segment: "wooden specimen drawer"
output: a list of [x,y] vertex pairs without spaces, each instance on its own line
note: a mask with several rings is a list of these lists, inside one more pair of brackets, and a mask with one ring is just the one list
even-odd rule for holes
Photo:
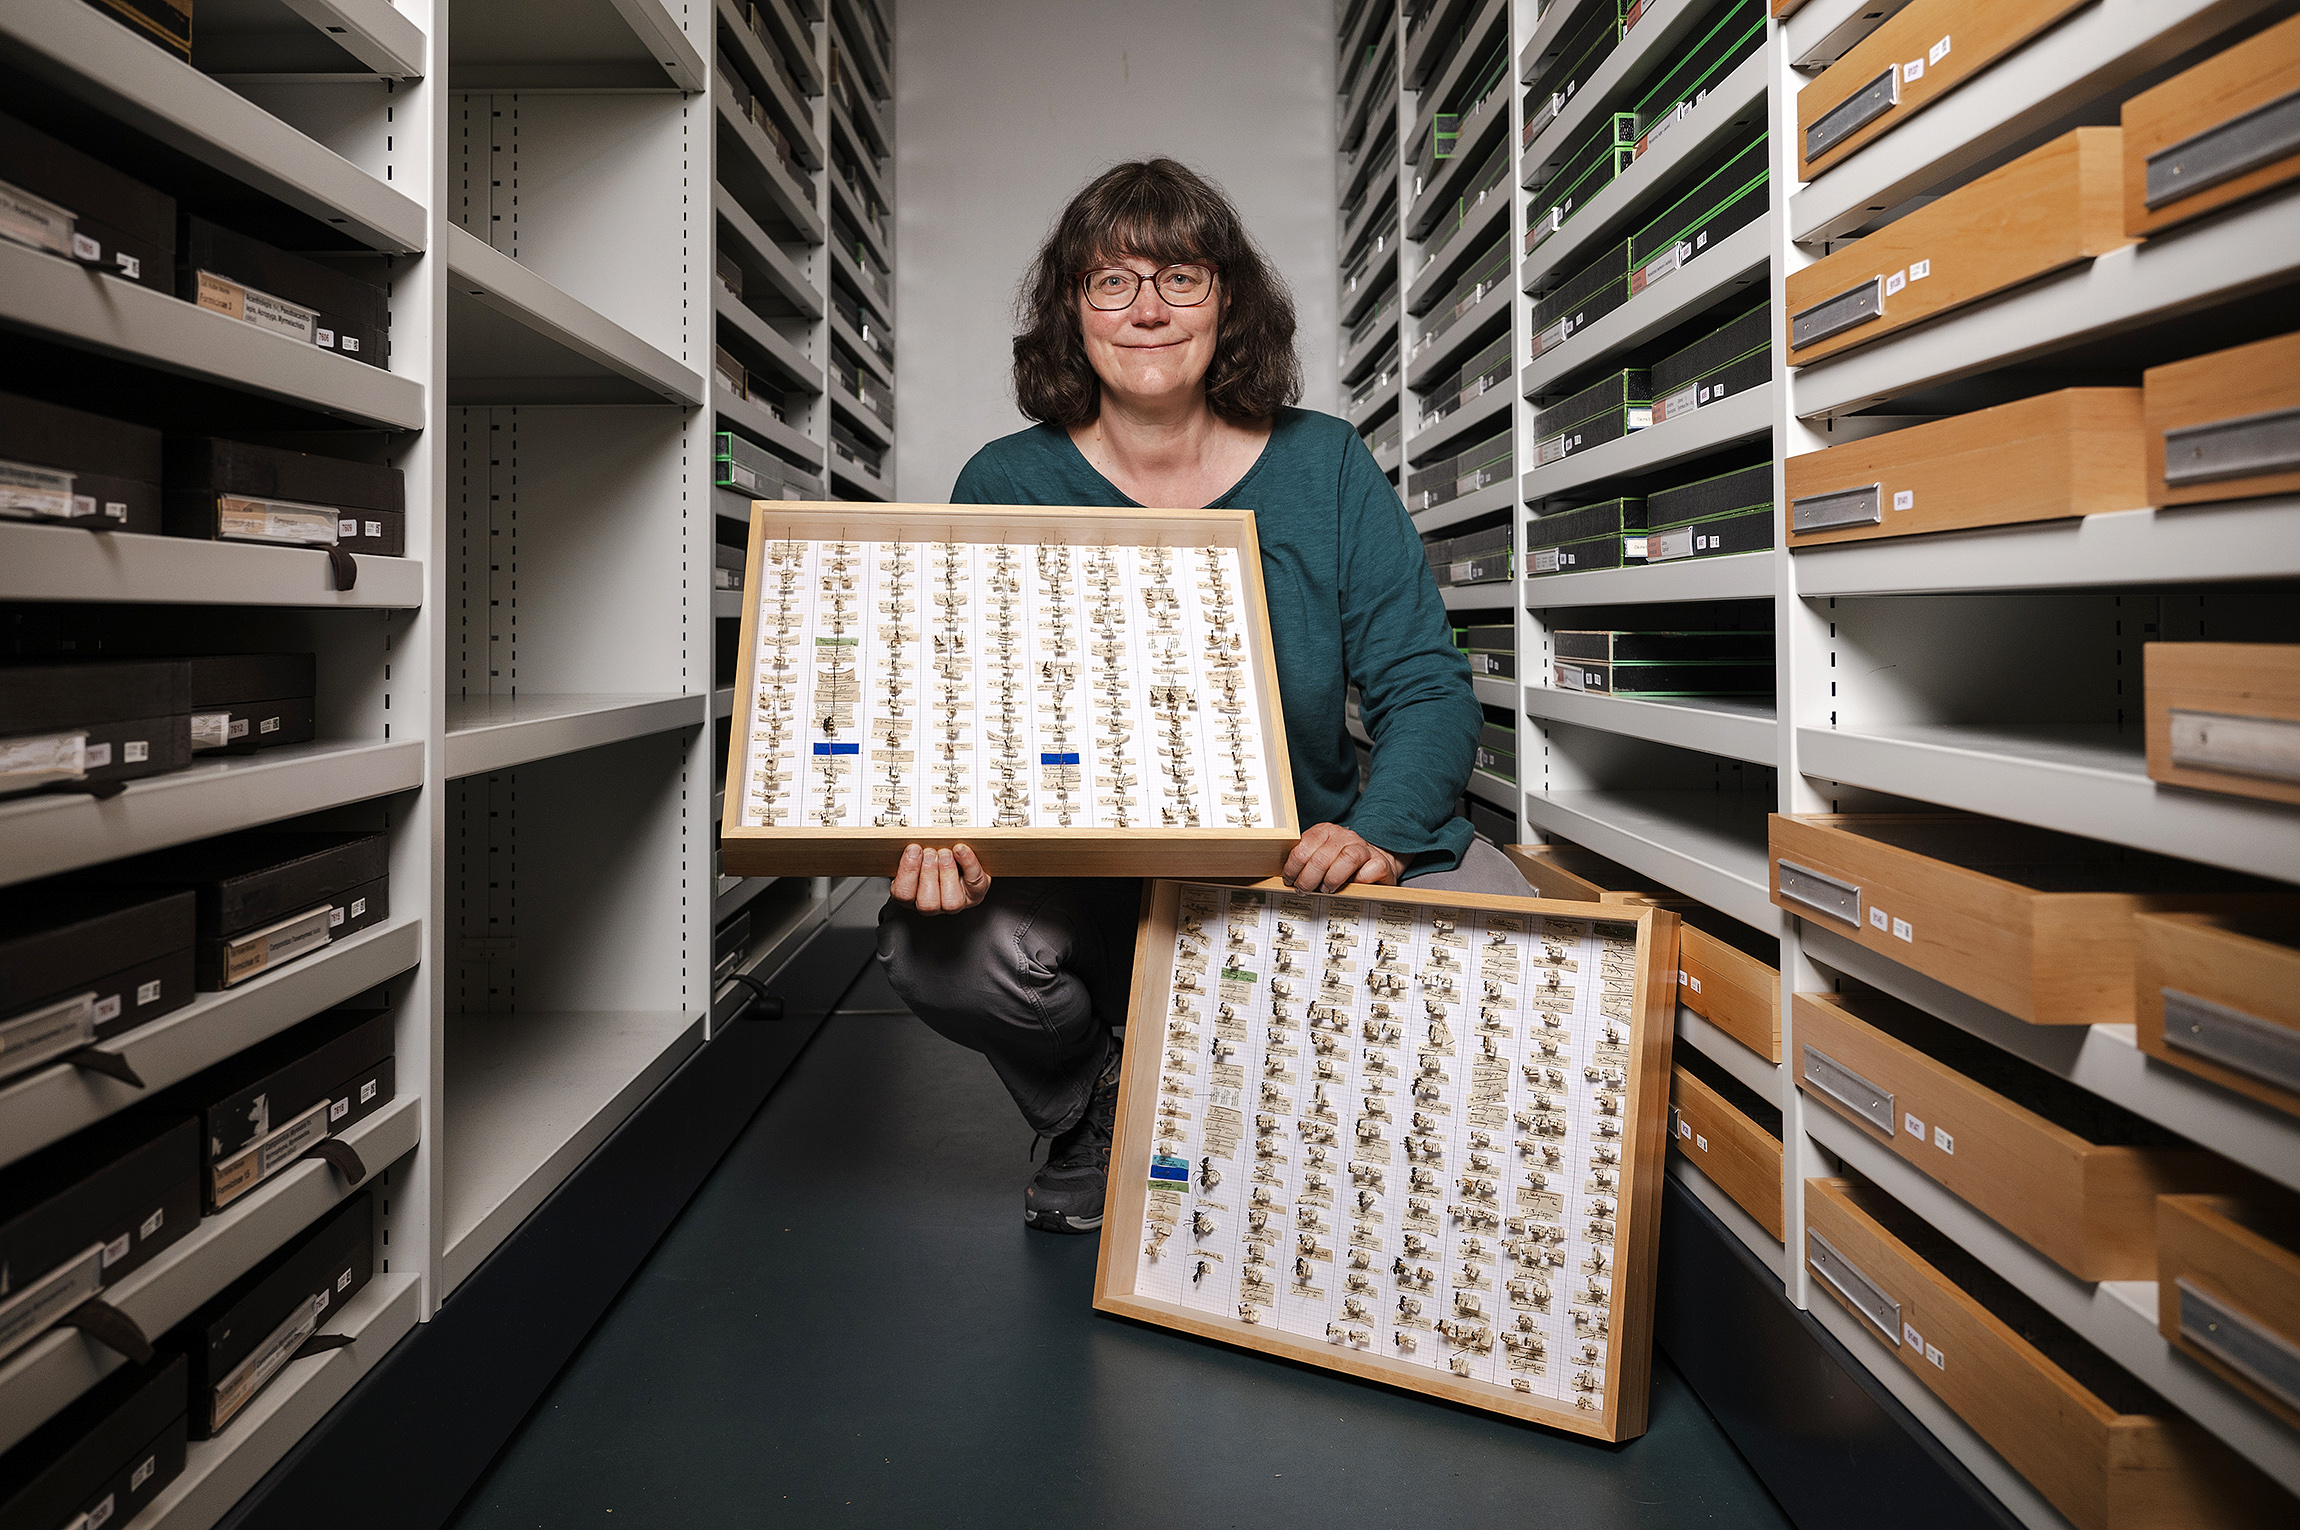
[[2126,228],[2135,238],[2152,234],[2300,177],[2300,16],[2291,17],[2124,103],[2121,119],[2124,135]]
[[1894,128],[2018,48],[2090,0],[1914,0],[1797,92],[1800,174],[1805,180]]
[[1672,1145],[1777,1241],[1784,1237],[1781,1124],[1780,1112],[1694,1049],[1682,1046],[1677,1049],[1671,1089]]
[[2300,1428],[2300,1212],[2288,1198],[2261,1194],[2240,1199],[2214,1196],[2168,1196],[2159,1201],[2157,1215],[2159,1330],[2165,1338]]
[[2300,1115],[2300,918],[2252,919],[2222,915],[2167,913],[2135,916],[2137,1043],[2153,1057],[2294,1115]]
[[2231,1165],[2103,1099],[1887,995],[1857,986],[1844,994],[1796,994],[1797,1082],[1806,1093],[2083,1281],[2151,1279],[2155,1268],[2155,1200],[2162,1192],[2233,1188],[2241,1176]]
[[2149,503],[2140,388],[2071,388],[1879,435],[1786,459],[1790,547],[2056,519],[2138,508]]
[[1896,1358],[2080,1530],[2165,1530],[2289,1523],[2294,1504],[2251,1465],[2191,1422],[2009,1284],[1875,1187],[1844,1179],[1807,1181],[1805,1260],[1816,1284],[1892,1349]]
[[1680,902],[1678,894],[1658,886],[1652,880],[1580,846],[1561,840],[1539,845],[1520,844],[1503,847],[1513,864],[1534,888],[1535,896],[1569,901],[1604,902],[1660,906]]
[[2148,369],[2143,375],[2143,404],[2150,479],[2150,503],[2161,506],[2251,498],[2300,492],[2300,331]]
[[1785,318],[1789,362],[1800,366],[1881,338],[2131,242],[2123,231],[2119,129],[2080,127],[1787,277]]
[[2300,805],[2300,644],[2151,642],[2144,646],[2144,664],[2148,773],[2153,780],[2170,785]]
[[1678,909],[1682,920],[1679,962],[1679,1002],[1770,1062],[1780,1062],[1780,1029],[1778,943],[1698,904]]
[[2132,914],[2157,910],[2249,911],[2276,907],[2272,884],[2146,853],[1995,819],[1956,814],[1774,815],[1770,820],[1770,883],[1774,903],[2023,1020],[2039,1024],[2125,1023],[2132,1019]]

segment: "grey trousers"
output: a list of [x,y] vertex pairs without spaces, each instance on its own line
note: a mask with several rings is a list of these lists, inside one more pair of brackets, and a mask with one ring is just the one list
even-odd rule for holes
[[[1052,1137],[1077,1124],[1107,1057],[1112,1029],[1126,1024],[1142,883],[1134,879],[998,878],[982,904],[959,915],[924,916],[891,898],[881,911],[877,956],[896,995],[936,1033],[986,1056],[1033,1131]],[[1531,897],[1532,890],[1505,856],[1483,840],[1473,840],[1459,868],[1408,880],[1412,889]]]

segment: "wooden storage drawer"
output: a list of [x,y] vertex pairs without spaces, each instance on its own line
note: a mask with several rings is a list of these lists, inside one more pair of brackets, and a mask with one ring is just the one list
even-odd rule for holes
[[1673,1146],[1778,1241],[1784,1237],[1781,1125],[1780,1112],[1693,1049],[1679,1046],[1670,1094]]
[[2292,1114],[2300,1116],[2300,918],[2251,919],[2215,914],[2167,913],[2135,916],[2137,1044],[2156,1058]]
[[2090,0],[1914,0],[1797,92],[1799,172],[1804,180],[1895,128]]
[[1661,905],[1680,902],[1679,896],[1635,872],[1582,847],[1562,840],[1540,845],[1512,845],[1503,847],[1508,857],[1535,890],[1537,897],[1574,901]]
[[2242,499],[2300,492],[2300,331],[2148,369],[2143,375],[2143,402],[2150,481],[2150,503],[2160,506]]
[[2300,805],[2300,645],[2252,643],[2151,643],[2144,645],[2148,775],[2164,784]]
[[2071,388],[1859,440],[1786,460],[1790,547],[2046,520],[2137,508],[2150,502],[2139,388]]
[[2295,1426],[2300,1428],[2300,1214],[2288,1198],[2253,1197],[2241,1199],[2199,1195],[2164,1197],[2157,1205],[2159,1328],[2164,1337]]
[[1788,276],[1784,320],[1789,362],[1800,366],[1864,344],[2131,242],[2123,231],[2119,129],[2078,128]]
[[1776,969],[1748,947],[1760,947],[1777,952],[1778,942],[1734,927],[1726,917],[1698,905],[1680,909],[1679,1002],[1770,1062],[1780,1062],[1779,976]]
[[2120,120],[2124,133],[2126,229],[2136,239],[2181,223],[2300,177],[2300,100],[2289,99],[2300,93],[2300,15],[2251,37],[2124,103]]
[[2130,1113],[1969,1034],[1873,990],[1857,988],[1844,994],[1796,994],[1797,1082],[1806,1093],[2083,1281],[2151,1279],[2155,1270],[2155,1201],[2160,1192],[2234,1188],[2243,1177],[2233,1166]]
[[1769,878],[1774,903],[2023,1020],[2040,1024],[2124,1023],[2132,1020],[2132,914],[2158,910],[2253,911],[2278,907],[2272,883],[2002,820],[1955,814],[1772,815]]
[[1806,1182],[1806,1262],[1815,1283],[1890,1347],[1899,1361],[2080,1530],[2171,1530],[2175,1527],[2252,1527],[2288,1522],[2300,1508],[2242,1458],[2192,1423],[1949,1240],[1871,1186],[1844,1179],[1816,1179]]

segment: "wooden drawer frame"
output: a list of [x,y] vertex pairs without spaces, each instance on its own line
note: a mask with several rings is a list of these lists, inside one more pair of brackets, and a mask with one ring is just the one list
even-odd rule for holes
[[[2239,122],[2300,90],[2300,15],[2247,38],[2173,78],[2124,102],[2120,120],[2124,130],[2126,229],[2135,238],[2157,233],[2300,177],[2300,147],[2217,182],[2209,178],[2223,166],[2246,159],[2229,141],[2244,131]],[[2168,178],[2180,172],[2183,154],[2208,177],[2204,188],[2166,199],[2155,211],[2149,207],[2149,160],[2163,158]]]
[[[1864,1021],[1857,1009],[1835,994],[1795,994],[1798,1084],[1806,1094],[2083,1281],[2151,1279],[2155,1269],[2155,1202],[2161,1192],[2227,1188],[2238,1175],[2210,1153],[2096,1144]],[[1894,1004],[1883,995],[1862,994],[1854,1002]]]
[[[1768,887],[1774,904],[1849,937],[1868,948],[2030,1023],[2051,1025],[2131,1022],[2134,961],[2130,915],[2165,910],[2238,911],[2274,907],[2276,899],[2256,894],[2045,892],[1862,835],[1847,826],[1970,822],[1957,814],[1775,815],[1769,819]],[[1782,891],[1783,863],[1832,883],[1853,913],[1835,913]]]
[[1509,859],[1535,890],[1535,896],[1551,899],[1670,907],[1681,901],[1676,893],[1654,886],[1634,872],[1580,846],[1564,842],[1537,845],[1519,844],[1502,847]]
[[[2143,375],[2143,401],[2151,503],[2160,506],[2224,501],[2300,492],[2300,467],[2276,444],[2248,453],[2246,437],[2262,427],[2284,440],[2293,411],[2300,411],[2300,333],[2293,333],[2150,368]],[[2195,463],[2209,455],[2224,459],[2229,467],[2174,486],[2166,479],[2168,459]]]
[[2157,1207],[2159,1329],[2163,1337],[2292,1425],[2300,1429],[2300,1248],[2294,1240],[2300,1229],[2290,1214],[2260,1216],[2238,1199],[2199,1195],[2162,1197]]
[[[2085,4],[2090,0],[1916,0],[1877,28],[1797,93],[1797,144],[1800,178],[1807,180],[1905,122]],[[1881,111],[1816,154],[1806,153],[1812,126],[1824,116],[1874,88]]]
[[[2149,495],[2141,389],[2074,387],[1788,458],[1785,467],[1789,543],[1791,548],[2064,518],[2142,507]],[[1821,522],[1812,529],[1798,530],[1800,515]]]
[[1688,922],[1681,926],[1678,999],[1681,1004],[1769,1062],[1781,1061],[1779,972],[1762,961]]
[[1673,1066],[1670,1095],[1674,1147],[1778,1241],[1785,1239],[1782,1143],[1681,1064]]
[[[2165,784],[2300,806],[2300,644],[2151,642],[2143,645],[2148,773],[2152,779]],[[2207,750],[2219,757],[2288,768],[2290,779],[2218,768],[2198,757]]]
[[2169,1408],[2164,1415],[2120,1413],[1888,1230],[1864,1205],[1876,1192],[1840,1178],[1806,1181],[1806,1265],[1815,1283],[1871,1334],[1886,1341],[1897,1359],[2080,1530],[2233,1530],[2266,1524],[2283,1495],[2224,1445]]
[[[2293,1115],[2300,1116],[2300,923],[2279,930],[2296,943],[2265,938],[2231,919],[2201,913],[2155,913],[2136,916],[2135,1022],[2137,1044],[2152,1057]],[[2188,1044],[2174,1046],[2167,1035],[2166,990],[2175,994],[2172,1027]]]
[[[1912,326],[2131,243],[2123,228],[2120,129],[2077,128],[1788,276],[1781,322],[1788,363],[1799,367],[1897,334]],[[1846,315],[1847,322],[1826,328],[1801,346],[1796,339],[1801,322],[1817,322],[1825,309]]]

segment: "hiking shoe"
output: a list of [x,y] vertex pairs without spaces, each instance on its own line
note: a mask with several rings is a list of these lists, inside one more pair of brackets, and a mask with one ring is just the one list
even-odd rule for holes
[[1123,1047],[1115,1039],[1083,1115],[1074,1126],[1052,1139],[1046,1160],[1025,1189],[1025,1224],[1034,1230],[1079,1234],[1097,1232],[1102,1227]]

